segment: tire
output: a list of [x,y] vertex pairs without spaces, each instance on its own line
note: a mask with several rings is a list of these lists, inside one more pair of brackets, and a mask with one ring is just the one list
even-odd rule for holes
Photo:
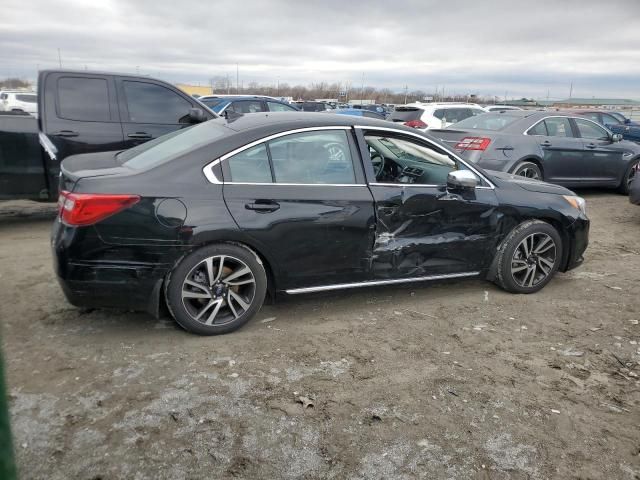
[[[563,249],[561,237],[555,228],[548,223],[538,220],[531,220],[518,225],[504,240],[498,252],[498,258],[496,283],[508,292],[528,294],[537,292],[545,286],[556,273],[562,258]],[[528,249],[531,255],[525,255]]]
[[516,175],[521,176],[532,179],[543,180],[543,176],[542,172],[540,168],[535,162],[524,161],[517,164],[514,170],[513,174]]
[[258,256],[247,248],[239,245],[222,243],[205,246],[185,257],[170,273],[165,284],[165,295],[168,308],[175,321],[187,331],[201,335],[214,335],[227,333],[238,329],[250,320],[259,310],[263,304],[267,288],[267,278],[265,270]]
[[637,173],[636,169],[640,161],[640,159],[636,158],[630,164],[625,172],[621,183],[618,188],[618,192],[624,195],[629,195],[630,185],[632,180]]

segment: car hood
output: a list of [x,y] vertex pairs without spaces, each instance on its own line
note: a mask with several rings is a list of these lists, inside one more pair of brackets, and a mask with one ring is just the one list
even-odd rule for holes
[[518,187],[531,192],[545,193],[563,195],[575,195],[572,191],[564,187],[537,180],[530,179],[520,176],[497,171],[485,170],[485,172],[494,182],[500,186],[505,184],[509,186]]

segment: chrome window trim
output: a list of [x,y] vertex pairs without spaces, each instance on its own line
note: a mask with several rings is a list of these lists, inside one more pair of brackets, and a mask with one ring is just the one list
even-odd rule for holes
[[285,290],[286,293],[291,295],[308,293],[335,290],[372,286],[396,284],[444,279],[470,277],[481,275],[479,271],[475,271],[473,272],[469,272],[449,274],[444,274],[427,276],[385,280],[373,280],[351,283],[333,284],[321,286],[291,289]]
[[[544,117],[526,129],[522,134],[529,136],[546,136],[544,135],[529,135],[529,131],[535,127],[541,122],[549,118],[562,118],[578,120],[582,120],[593,123],[598,127],[605,130],[610,136],[612,133],[609,129],[602,125],[588,118],[579,116],[550,115],[545,117]],[[556,137],[558,138],[568,138],[581,139],[585,137],[578,137],[572,136],[570,137]],[[551,135],[545,135],[548,136],[555,137]]]
[[[209,163],[203,167],[203,173],[209,182],[215,184],[233,184],[233,182],[224,182],[217,178],[213,171],[213,167],[221,163],[232,156],[243,151],[265,142],[269,141],[273,139],[292,134],[316,131],[333,130],[351,130],[352,126],[322,126],[318,127],[308,127],[289,130],[270,135],[257,140],[231,151],[221,156],[217,159]],[[326,184],[294,184],[297,185],[328,185]],[[255,185],[261,183],[248,183],[240,182],[238,183]],[[272,183],[267,184],[282,185],[284,184]]]
[[224,185],[248,185],[271,186],[318,186],[349,187],[366,187],[366,184],[334,184],[326,183],[322,184],[300,183],[275,183],[245,182],[224,182]]
[[[403,183],[381,183],[375,182],[377,183],[370,183],[369,186],[384,186],[395,187],[400,186],[417,187],[440,188],[444,187],[447,185],[437,184],[425,184]],[[489,190],[493,189],[492,187],[484,186],[476,186],[475,189],[485,189]]]
[[[373,130],[394,132],[395,133],[412,136],[431,144],[435,147],[442,149],[442,146],[435,143],[429,139],[415,133],[388,127],[368,126],[357,125],[353,128],[364,130]],[[477,175],[489,185],[489,187],[475,187],[478,188],[495,189],[495,185],[492,182],[454,152],[445,150],[457,160]],[[388,184],[396,186],[401,184]],[[417,185],[415,184],[406,184],[409,185]],[[442,185],[434,185],[438,187]],[[373,183],[369,184],[373,186]]]

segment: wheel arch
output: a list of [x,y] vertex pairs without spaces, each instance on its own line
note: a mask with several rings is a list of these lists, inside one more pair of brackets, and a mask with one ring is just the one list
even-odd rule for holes
[[545,172],[542,160],[541,158],[535,155],[530,155],[521,158],[513,162],[513,163],[508,173],[513,174],[519,165],[524,162],[530,162],[536,164],[540,170],[542,174],[542,180],[544,180]]

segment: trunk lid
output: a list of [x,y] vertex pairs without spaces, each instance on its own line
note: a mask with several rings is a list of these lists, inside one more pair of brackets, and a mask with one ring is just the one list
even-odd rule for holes
[[116,156],[120,151],[111,151],[109,152],[100,152],[96,153],[75,155],[65,158],[61,165],[60,184],[60,190],[72,191],[78,180],[82,178],[99,177],[130,174],[131,170],[121,165]]

